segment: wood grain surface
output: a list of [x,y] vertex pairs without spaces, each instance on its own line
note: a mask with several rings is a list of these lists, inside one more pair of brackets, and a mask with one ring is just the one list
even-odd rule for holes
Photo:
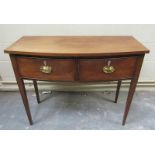
[[124,55],[143,54],[148,52],[150,51],[146,48],[132,36],[25,36],[20,39],[13,44],[4,51],[7,53],[14,54],[27,55],[48,56],[105,56]]
[[[80,81],[107,81],[112,80],[127,79],[132,78],[134,75],[135,70],[137,61],[137,58],[135,57],[126,58],[128,57],[124,58],[117,58],[99,59],[81,59],[79,63],[79,76]],[[103,67],[107,65],[108,61],[111,61],[111,67],[112,65],[115,69],[116,70],[112,73],[108,74],[103,72]]]
[[[43,80],[60,81],[74,81],[75,79],[76,73],[76,69],[75,71],[76,66],[75,61],[71,59],[55,59],[41,58],[37,58],[21,57],[17,57],[16,59],[19,67],[19,73],[21,77],[26,78],[30,78]],[[52,67],[52,72],[48,74],[44,73],[40,71],[40,67],[44,64],[44,61],[46,61],[48,65]]]

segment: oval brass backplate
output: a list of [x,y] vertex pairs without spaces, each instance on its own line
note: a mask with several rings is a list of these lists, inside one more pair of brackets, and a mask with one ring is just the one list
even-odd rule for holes
[[43,73],[50,74],[52,71],[52,67],[50,66],[44,65],[40,67],[40,71]]
[[103,72],[109,74],[109,73],[113,73],[115,70],[116,69],[112,66],[106,66],[104,67],[103,68]]

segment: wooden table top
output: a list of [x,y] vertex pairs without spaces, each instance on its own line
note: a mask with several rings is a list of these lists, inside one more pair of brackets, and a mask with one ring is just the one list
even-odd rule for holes
[[15,54],[26,55],[47,56],[105,56],[124,55],[144,54],[149,52],[149,50],[145,47],[133,37],[131,36],[24,36],[9,47],[5,49],[5,53]]

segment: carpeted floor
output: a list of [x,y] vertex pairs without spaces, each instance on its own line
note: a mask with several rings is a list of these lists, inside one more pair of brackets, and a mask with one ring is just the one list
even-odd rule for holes
[[28,96],[32,115],[33,119],[34,125],[30,126],[28,122],[19,92],[0,92],[0,129],[3,130],[36,129],[45,130],[43,129],[52,130],[97,130],[108,129],[112,130],[143,129],[155,129],[155,92],[142,92],[138,91],[140,92],[136,92],[134,97],[125,127],[121,125],[124,108],[127,95],[127,92],[120,92],[119,99],[117,104],[113,103],[114,97],[114,92],[52,92],[52,94],[45,93],[47,92],[42,92],[41,95],[42,100],[45,100],[41,104],[37,105],[36,98],[34,92],[28,92]]

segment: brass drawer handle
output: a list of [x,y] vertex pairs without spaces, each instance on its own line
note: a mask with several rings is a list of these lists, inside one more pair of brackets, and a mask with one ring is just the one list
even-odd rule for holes
[[43,73],[50,74],[52,71],[52,67],[47,65],[47,62],[46,61],[42,62],[44,63],[44,65],[40,67],[40,71]]
[[108,62],[107,66],[104,66],[103,68],[103,72],[107,74],[112,73],[116,70],[115,69],[112,65],[111,67],[111,61],[108,61]]

